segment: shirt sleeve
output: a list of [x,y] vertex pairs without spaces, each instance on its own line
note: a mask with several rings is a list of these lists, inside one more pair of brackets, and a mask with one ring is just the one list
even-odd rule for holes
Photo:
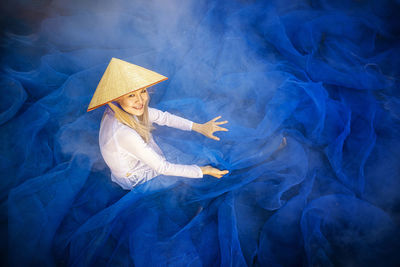
[[128,153],[132,155],[155,170],[157,173],[165,175],[186,177],[189,178],[202,178],[203,174],[199,166],[195,165],[187,165],[175,164],[168,162],[165,158],[160,155],[144,141],[140,135],[134,130],[128,127],[120,127],[115,134],[118,145]]
[[164,112],[160,110],[153,108],[148,107],[148,111],[149,115],[149,120],[152,122],[162,126],[167,126],[187,131],[191,131],[192,129],[193,122],[189,120],[172,114],[166,111]]

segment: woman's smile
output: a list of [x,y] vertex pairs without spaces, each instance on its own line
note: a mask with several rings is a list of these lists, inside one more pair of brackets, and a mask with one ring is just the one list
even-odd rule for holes
[[132,92],[129,94],[122,97],[117,101],[124,110],[132,115],[139,116],[143,115],[145,108],[148,103],[149,99],[148,93],[146,88]]
[[142,110],[144,107],[144,105],[140,105],[142,106],[138,106],[136,107],[134,106],[133,108],[138,110]]

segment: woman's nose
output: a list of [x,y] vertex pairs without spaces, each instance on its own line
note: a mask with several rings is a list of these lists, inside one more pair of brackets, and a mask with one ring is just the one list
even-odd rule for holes
[[143,102],[143,98],[139,93],[137,96],[136,94],[135,101],[136,102],[140,104],[144,103]]

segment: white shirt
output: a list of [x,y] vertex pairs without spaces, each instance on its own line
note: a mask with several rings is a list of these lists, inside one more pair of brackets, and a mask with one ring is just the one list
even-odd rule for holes
[[[136,131],[120,122],[116,119],[112,110],[108,106],[102,118],[99,135],[99,142],[101,153],[106,163],[111,171],[111,179],[122,187],[129,190],[135,186],[151,179],[160,174],[172,176],[179,176],[191,178],[203,178],[202,170],[196,165],[184,165],[171,163],[166,160],[161,150],[155,142],[151,134],[149,143],[146,143]],[[176,128],[187,131],[191,131],[193,122],[175,115],[148,107],[149,122]]]

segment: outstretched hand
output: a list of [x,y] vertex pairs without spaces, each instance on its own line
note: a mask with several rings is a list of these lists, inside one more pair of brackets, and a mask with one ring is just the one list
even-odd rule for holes
[[220,170],[211,166],[207,165],[209,166],[203,166],[199,168],[202,170],[203,175],[210,175],[217,178],[220,178],[230,172],[227,170]]
[[200,133],[212,139],[219,141],[220,139],[219,137],[212,135],[217,131],[228,131],[228,129],[218,126],[220,125],[228,123],[228,121],[222,121],[218,122],[217,120],[221,118],[221,116],[219,116],[203,124],[201,124],[193,123],[192,129],[195,131]]

